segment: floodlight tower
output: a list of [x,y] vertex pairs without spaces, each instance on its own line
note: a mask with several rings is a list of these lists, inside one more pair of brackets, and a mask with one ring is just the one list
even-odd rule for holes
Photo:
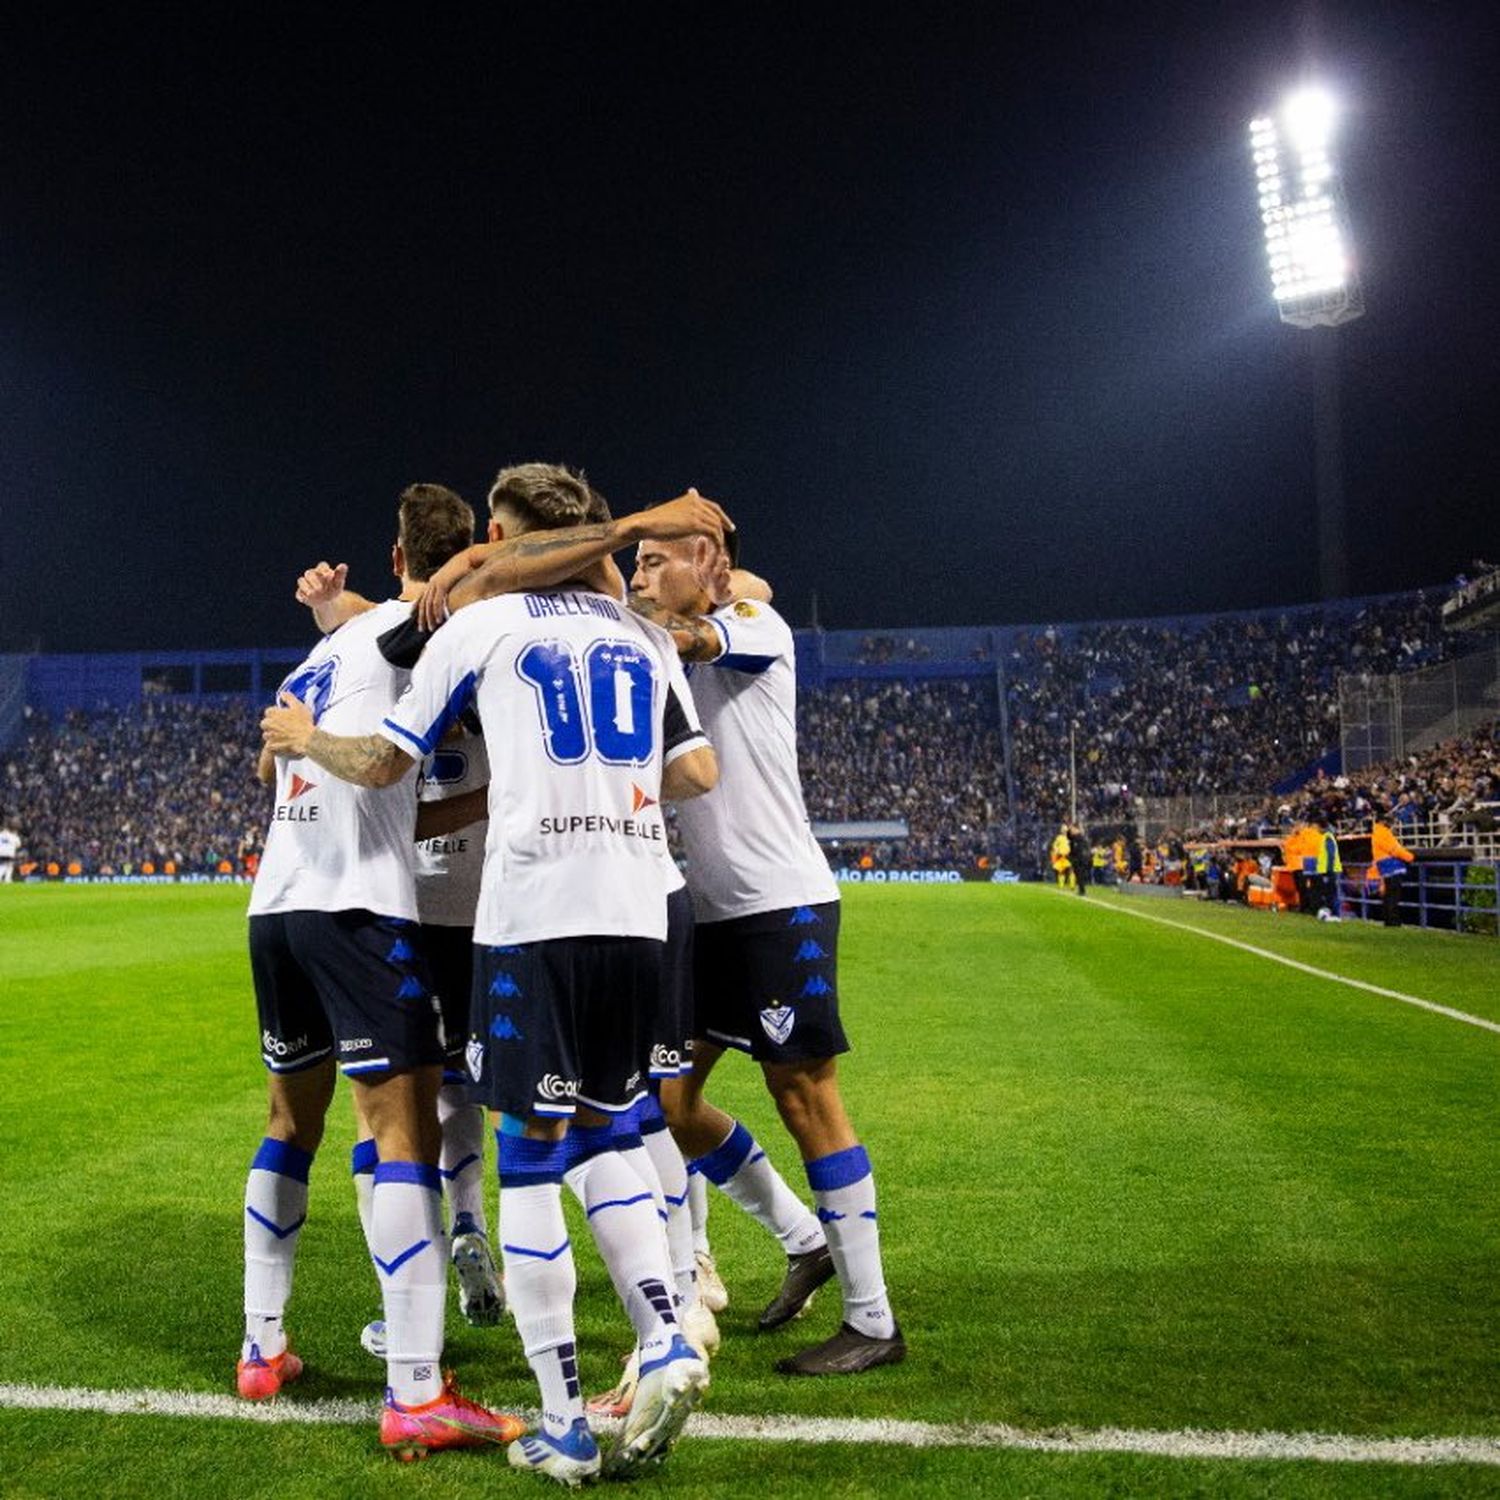
[[1324,598],[1346,596],[1349,586],[1343,488],[1339,394],[1338,327],[1363,315],[1365,303],[1352,251],[1341,182],[1331,153],[1337,112],[1332,96],[1318,86],[1304,86],[1290,95],[1277,114],[1258,117],[1250,123],[1251,146],[1273,294],[1282,322],[1308,329],[1313,377],[1320,581]]

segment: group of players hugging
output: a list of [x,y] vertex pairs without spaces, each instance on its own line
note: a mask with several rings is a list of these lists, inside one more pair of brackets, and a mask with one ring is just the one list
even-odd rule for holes
[[[837,1276],[844,1306],[839,1331],[777,1364],[788,1375],[855,1374],[905,1357],[883,1279],[872,1168],[840,1100],[835,1059],[847,1049],[837,998],[838,891],[807,822],[796,765],[794,640],[763,581],[737,568],[737,535],[727,514],[695,491],[617,520],[583,475],[551,464],[505,468],[489,492],[488,541],[475,545],[473,511],[446,487],[416,484],[401,494],[392,559],[401,595],[376,604],[344,588],[346,569],[317,564],[297,584],[324,634],[263,716],[259,776],[275,786],[275,810],[251,898],[249,947],[269,1090],[269,1123],[248,1175],[245,1202],[245,1332],[236,1385],[246,1400],[268,1400],[303,1372],[283,1325],[308,1185],[339,1070],[350,1080],[359,1138],[351,1156],[360,1214],[383,1305],[361,1340],[387,1367],[380,1442],[403,1459],[444,1448],[508,1445],[509,1464],[573,1486],[601,1477],[628,1478],[663,1460],[708,1386],[725,1292],[707,1248],[704,1181],[713,1183],[776,1237],[787,1257],[785,1279],[759,1324],[774,1329],[804,1310],[817,1287]],[[441,1364],[449,1264],[470,1323],[496,1323],[508,1307],[541,1392],[536,1427],[463,1398]],[[575,1266],[562,1204],[563,1184],[575,1194],[636,1338],[618,1388],[585,1403],[578,1376],[574,1324]],[[813,1208],[788,1186],[749,1131],[705,1097],[712,1070],[728,1047],[753,1057],[804,1162]],[[498,1142],[500,1280],[482,1207],[486,1110]],[[675,805],[687,878],[669,851],[662,802]],[[622,1419],[603,1455],[588,1417]],[[634,547],[630,591],[612,556]]]

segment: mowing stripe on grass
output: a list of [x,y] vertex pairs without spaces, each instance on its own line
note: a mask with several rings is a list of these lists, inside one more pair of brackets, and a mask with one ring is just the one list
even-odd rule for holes
[[1102,900],[1091,903],[1091,909],[1104,910],[1127,915],[1183,932],[1217,941],[1310,975],[1396,1000],[1500,1035],[1500,1023],[1412,995],[1386,988],[1297,961],[1286,956],[1225,935],[1130,908],[1115,901]]
[[[1182,1459],[1315,1461],[1338,1463],[1414,1465],[1469,1464],[1500,1467],[1500,1438],[1470,1437],[1378,1438],[1332,1434],[1100,1428],[1029,1431],[1002,1424],[957,1425],[891,1420],[724,1416],[699,1413],[690,1420],[689,1435],[698,1439],[823,1444],[841,1443],[922,1448],[971,1447],[1069,1454],[1124,1453]],[[290,1400],[254,1404],[223,1395],[143,1389],[117,1391],[0,1383],[0,1408],[227,1419],[256,1422],[348,1425],[374,1423],[379,1407],[372,1401],[327,1400],[302,1403]]]

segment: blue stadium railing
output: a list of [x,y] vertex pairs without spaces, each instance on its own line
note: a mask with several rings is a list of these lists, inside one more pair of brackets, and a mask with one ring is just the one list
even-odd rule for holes
[[[1422,860],[1409,867],[1402,880],[1401,917],[1403,925],[1493,936],[1497,936],[1497,901],[1500,897],[1500,861],[1476,860]],[[1343,914],[1378,922],[1383,918],[1381,891],[1377,884],[1345,872],[1340,881]]]

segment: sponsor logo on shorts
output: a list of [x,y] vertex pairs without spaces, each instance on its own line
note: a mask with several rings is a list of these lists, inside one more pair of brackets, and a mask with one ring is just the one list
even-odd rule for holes
[[544,1074],[537,1086],[537,1093],[541,1098],[552,1101],[576,1099],[578,1088],[576,1081],[565,1079],[553,1073]]
[[650,1057],[650,1068],[655,1071],[678,1068],[681,1064],[681,1055],[678,1050],[659,1043],[653,1046]]
[[474,1081],[478,1082],[482,1074],[485,1050],[485,1044],[482,1040],[475,1038],[468,1042],[465,1049],[465,1056],[466,1066],[470,1076]]
[[795,1024],[795,1012],[790,1006],[781,1005],[760,1010],[759,1017],[764,1031],[771,1040],[778,1045],[785,1044],[791,1034]]
[[626,1079],[624,1086],[626,1091],[632,1090],[640,1084],[641,1074],[638,1069]]
[[373,1040],[369,1038],[357,1038],[340,1040],[339,1047],[341,1053],[351,1053],[373,1048]]
[[281,1058],[306,1049],[309,1039],[306,1033],[290,1041],[284,1041],[276,1037],[268,1030],[263,1030],[262,1043],[264,1051]]

